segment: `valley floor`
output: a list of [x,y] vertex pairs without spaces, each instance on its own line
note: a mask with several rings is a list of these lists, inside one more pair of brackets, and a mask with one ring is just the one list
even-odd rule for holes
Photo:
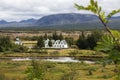
[[[38,61],[40,64],[45,66],[46,72],[45,70],[44,80],[70,80],[68,79],[73,80],[115,80],[116,76],[117,76],[115,72],[114,71],[115,66],[113,64],[109,64],[105,66],[107,67],[103,67],[102,62],[97,62],[94,64],[87,64],[83,62],[81,63],[60,63],[52,62],[42,61]],[[1,60],[0,63],[0,80],[27,80],[27,75],[26,71],[31,65],[31,61],[15,61],[5,60]]]

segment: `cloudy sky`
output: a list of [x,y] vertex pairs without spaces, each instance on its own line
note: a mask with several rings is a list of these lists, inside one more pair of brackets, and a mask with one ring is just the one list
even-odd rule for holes
[[[0,20],[3,19],[9,21],[14,21],[14,20],[18,21],[23,19],[34,18],[38,19],[39,18],[46,15],[60,13],[89,13],[85,11],[79,11],[74,8],[74,3],[77,3],[81,5],[87,5],[89,2],[89,0],[0,0]],[[120,0],[98,0],[100,5],[102,6],[107,13],[114,9],[116,9],[120,8]]]

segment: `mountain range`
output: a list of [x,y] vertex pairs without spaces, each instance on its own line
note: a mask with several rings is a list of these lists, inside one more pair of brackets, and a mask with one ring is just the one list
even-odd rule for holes
[[[17,21],[9,22],[8,22],[4,20],[0,20],[0,27],[5,28],[12,27],[21,28],[25,27],[29,28],[27,27],[33,28],[48,29],[84,29],[82,28],[87,29],[102,28],[102,25],[97,16],[90,14],[85,14],[71,13],[68,13],[64,14],[56,14],[45,16],[41,17],[43,18],[37,19],[33,19],[33,18],[25,20],[22,20],[18,22]],[[120,16],[115,16],[117,17],[112,17],[109,26],[114,29],[120,29]]]

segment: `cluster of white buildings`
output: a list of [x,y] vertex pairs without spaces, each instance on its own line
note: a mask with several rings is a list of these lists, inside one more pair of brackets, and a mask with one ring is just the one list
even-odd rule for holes
[[[50,40],[48,39],[44,41],[44,42],[45,47],[43,48],[68,48],[68,45],[66,41],[65,40]],[[50,46],[49,47],[49,42],[51,41],[52,45]]]
[[[52,40],[46,39],[48,40],[44,40],[44,47],[42,48],[68,48],[68,44],[67,44],[66,40]],[[15,44],[19,45],[23,45],[22,41],[18,38],[16,38],[15,43]],[[49,42],[51,42],[51,46],[50,47]]]

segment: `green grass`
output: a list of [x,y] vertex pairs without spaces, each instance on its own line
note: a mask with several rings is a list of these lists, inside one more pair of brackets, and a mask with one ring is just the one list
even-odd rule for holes
[[[15,57],[25,57],[34,56],[32,57],[37,56],[39,57],[40,56],[99,56],[103,57],[107,56],[107,54],[98,52],[91,50],[86,50],[72,49],[43,49],[42,51],[38,49],[36,50],[37,49],[32,49],[30,50],[26,53],[20,53],[8,52],[0,53],[0,57],[10,57],[8,56]],[[31,53],[35,53],[36,54],[31,54]]]
[[[59,63],[49,62],[43,61],[39,61],[37,62],[41,62],[41,64],[45,66],[47,70],[46,69],[45,75],[45,79],[48,80],[68,80],[69,77],[73,77],[70,79],[75,80],[114,80],[115,76],[115,73],[113,72],[114,68],[114,64],[108,65],[104,68],[104,72],[103,70],[102,72],[103,68],[101,64],[93,64],[77,63]],[[4,77],[4,75],[7,80],[25,80],[25,79],[27,76],[25,72],[26,71],[29,66],[30,68],[30,62],[32,61],[23,61],[17,62],[8,60],[4,61],[6,60],[1,60],[0,65],[0,74],[1,72],[0,76],[3,76]],[[89,69],[93,70],[92,71],[92,75],[89,75]],[[4,80],[6,79],[3,78],[3,79]]]

